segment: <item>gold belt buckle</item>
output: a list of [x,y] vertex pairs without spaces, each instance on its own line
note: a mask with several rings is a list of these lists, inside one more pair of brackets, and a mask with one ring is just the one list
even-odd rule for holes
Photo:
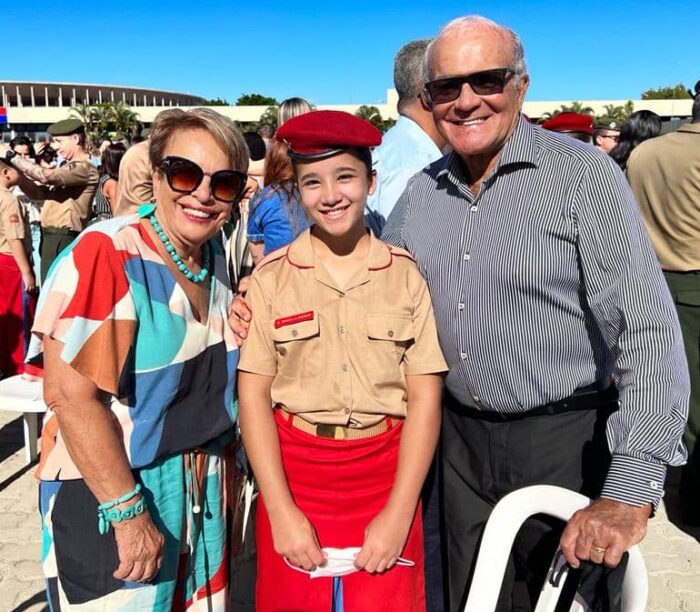
[[[347,433],[345,429],[341,426],[326,424],[316,424],[316,435],[320,437],[332,439],[347,439]],[[339,436],[337,435],[339,432],[343,434]]]

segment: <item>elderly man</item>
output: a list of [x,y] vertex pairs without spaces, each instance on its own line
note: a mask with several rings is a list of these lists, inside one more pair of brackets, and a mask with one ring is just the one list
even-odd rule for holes
[[700,412],[700,91],[694,98],[691,122],[682,126],[675,132],[645,141],[633,150],[628,160],[627,175],[677,308],[685,343],[686,354],[690,367],[691,385],[690,417],[684,436],[689,454],[689,462],[682,470],[679,490],[683,520],[690,525],[700,526]]
[[442,157],[441,149],[445,147],[445,141],[436,128],[430,108],[426,106],[421,96],[423,85],[425,81],[425,52],[431,39],[420,39],[409,42],[398,51],[394,61],[394,86],[398,95],[397,109],[400,116],[395,125],[386,134],[381,145],[373,151],[373,169],[377,171],[377,186],[375,192],[368,199],[367,206],[375,214],[368,216],[368,222],[374,231],[379,233],[411,177],[432,162]]
[[65,160],[60,167],[53,169],[44,168],[30,159],[15,155],[11,157],[12,164],[22,173],[19,183],[20,188],[30,198],[44,201],[41,212],[42,241],[41,246],[41,281],[45,280],[49,267],[63,249],[68,246],[85,226],[91,214],[91,205],[99,180],[99,172],[90,162],[90,157],[85,150],[85,132],[83,123],[77,119],[66,119],[50,125],[47,131],[51,134],[54,147]]
[[[680,465],[686,458],[680,439],[686,418],[689,387],[687,367],[676,312],[626,181],[612,160],[594,148],[527,123],[519,114],[529,83],[521,40],[514,32],[480,17],[465,17],[447,24],[427,51],[428,80],[424,91],[438,128],[453,152],[414,177],[388,220],[384,238],[411,251],[427,279],[434,305],[441,344],[449,365],[443,424],[443,458],[446,537],[450,607],[456,612],[465,599],[482,529],[494,504],[508,492],[527,485],[545,483],[581,491],[596,499],[571,519],[560,538],[565,557],[574,568],[584,560],[616,567],[624,551],[643,538],[648,518],[661,498],[667,464]],[[559,535],[545,521],[529,521],[518,536],[498,609],[527,608],[536,597]]]

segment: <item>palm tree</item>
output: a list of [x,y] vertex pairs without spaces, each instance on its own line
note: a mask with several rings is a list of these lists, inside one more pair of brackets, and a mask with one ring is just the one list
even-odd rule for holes
[[86,136],[89,144],[94,142],[99,134],[103,123],[103,114],[97,106],[92,106],[83,102],[71,108],[71,114],[82,121],[85,127]]
[[569,112],[586,115],[594,115],[594,112],[592,108],[588,106],[583,106],[582,102],[574,101],[569,105],[561,105],[561,108],[560,112]]
[[369,122],[376,126],[378,124],[382,122],[382,118],[379,109],[375,106],[361,105],[355,112],[356,116]]
[[115,132],[118,137],[125,137],[129,139],[133,138],[141,128],[141,124],[138,117],[138,114],[132,111],[129,106],[122,101],[107,102],[106,117],[108,124],[109,132]]

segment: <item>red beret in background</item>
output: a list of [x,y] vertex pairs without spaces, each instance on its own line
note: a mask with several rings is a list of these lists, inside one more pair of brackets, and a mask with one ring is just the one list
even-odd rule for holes
[[593,132],[593,117],[571,112],[563,112],[550,119],[543,123],[541,127],[551,131],[560,132],[580,132],[590,134]]

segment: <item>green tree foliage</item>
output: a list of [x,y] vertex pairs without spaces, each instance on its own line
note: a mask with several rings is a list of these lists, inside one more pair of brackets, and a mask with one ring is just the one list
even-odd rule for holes
[[235,105],[240,106],[276,106],[280,103],[273,97],[266,96],[256,93],[250,94],[243,94],[236,100]]
[[133,112],[129,106],[122,101],[110,101],[91,105],[79,104],[71,108],[71,114],[84,122],[88,143],[95,147],[103,137],[130,139],[140,132],[141,126],[137,113]]
[[355,115],[373,124],[378,129],[384,133],[394,125],[396,121],[392,119],[383,119],[379,110],[376,106],[361,105],[356,111]]
[[204,103],[205,106],[230,106],[230,102],[229,102],[225,99],[217,97],[213,99],[207,100]]
[[571,112],[581,114],[585,114],[593,116],[594,112],[592,108],[587,106],[583,106],[582,102],[574,101],[569,105],[563,104],[560,108],[550,112],[546,112],[542,114],[538,123],[542,123],[564,112]]
[[596,124],[597,122],[608,124],[614,120],[618,125],[622,125],[627,119],[632,112],[634,112],[634,103],[629,99],[624,105],[614,105],[610,104],[604,106],[604,113],[596,117]]
[[569,105],[561,105],[561,109],[560,112],[568,112],[580,114],[585,115],[594,115],[594,112],[592,108],[588,106],[584,106],[581,102],[574,101]]
[[681,83],[671,86],[661,87],[653,89],[649,89],[641,93],[641,98],[645,100],[672,99],[687,99],[691,97],[687,87]]

